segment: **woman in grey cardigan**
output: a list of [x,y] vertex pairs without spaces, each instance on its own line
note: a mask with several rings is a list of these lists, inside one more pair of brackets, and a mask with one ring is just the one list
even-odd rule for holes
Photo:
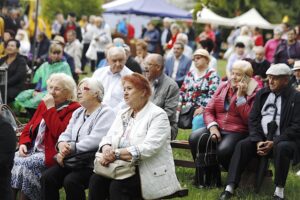
[[78,84],[78,99],[82,107],[78,108],[73,114],[68,126],[59,138],[56,146],[58,152],[56,159],[58,164],[47,170],[43,173],[41,181],[42,183],[42,192],[43,199],[59,200],[59,189],[63,186],[66,193],[66,199],[75,200],[79,199],[81,200],[85,199],[85,194],[84,189],[88,187],[88,183],[93,170],[93,166],[88,166],[77,170],[65,168],[63,162],[64,158],[68,155],[81,152],[85,152],[93,150],[97,150],[99,143],[106,134],[115,118],[115,114],[109,106],[101,103],[104,95],[104,89],[101,83],[97,80],[93,78],[85,78]]

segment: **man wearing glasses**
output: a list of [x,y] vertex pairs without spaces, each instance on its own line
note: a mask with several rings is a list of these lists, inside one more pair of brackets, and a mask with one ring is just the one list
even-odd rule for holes
[[274,158],[275,176],[274,182],[276,187],[273,198],[279,200],[284,199],[284,190],[291,160],[296,164],[300,161],[300,95],[289,83],[291,71],[288,65],[280,63],[271,66],[267,71],[268,80],[269,86],[262,89],[257,93],[255,101],[249,117],[249,136],[245,139],[239,142],[236,147],[230,163],[227,180],[227,185],[224,192],[221,195],[219,199],[229,199],[233,196],[234,190],[238,185],[243,171],[252,157],[261,157],[270,155]]

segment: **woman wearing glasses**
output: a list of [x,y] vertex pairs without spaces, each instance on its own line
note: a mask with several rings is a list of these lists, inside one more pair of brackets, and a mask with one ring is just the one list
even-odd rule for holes
[[24,129],[20,137],[19,145],[19,151],[15,154],[14,166],[12,170],[12,178],[11,185],[14,191],[15,196],[14,199],[16,199],[17,190],[21,190],[21,199],[40,200],[40,179],[42,171],[54,164],[53,156],[56,154],[55,145],[59,136],[65,129],[73,113],[80,105],[74,101],[76,98],[76,85],[73,79],[68,75],[61,73],[57,73],[52,75],[51,75],[47,82],[48,88],[47,86],[48,93],[43,98],[34,115]]
[[60,136],[56,145],[58,153],[56,156],[57,164],[43,173],[41,181],[42,185],[42,199],[59,200],[59,188],[64,187],[66,194],[66,200],[81,200],[85,199],[85,190],[88,186],[90,177],[93,171],[93,160],[91,160],[91,165],[88,165],[75,170],[65,167],[63,162],[66,156],[76,153],[86,152],[90,151],[97,150],[99,144],[108,131],[115,118],[115,115],[111,107],[102,103],[104,95],[104,89],[101,83],[97,79],[91,78],[85,78],[78,84],[78,100],[82,107],[76,110],[73,114],[69,124],[64,132]]
[[49,53],[49,59],[38,68],[35,73],[32,82],[36,84],[35,89],[32,89],[26,90],[20,93],[16,98],[16,102],[21,106],[25,108],[36,109],[42,98],[45,96],[47,88],[47,81],[51,74],[56,73],[64,73],[72,77],[72,74],[69,66],[66,61],[63,60],[63,49],[61,45],[54,43],[50,46]]

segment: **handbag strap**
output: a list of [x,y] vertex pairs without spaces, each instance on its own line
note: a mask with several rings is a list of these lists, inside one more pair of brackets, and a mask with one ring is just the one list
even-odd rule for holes
[[214,136],[216,136],[217,139],[217,135],[215,134],[210,134],[210,135],[207,141],[205,154],[206,156],[209,150],[208,147],[209,149],[209,143],[210,145],[210,151],[212,151],[212,143],[211,138]]
[[197,152],[196,157],[199,157],[199,150],[200,142],[202,141],[202,137],[203,139],[205,135],[210,134],[208,132],[201,134],[201,135],[198,140],[197,147]]
[[[98,118],[100,118],[103,113],[99,116],[97,116],[101,113],[102,107],[101,105],[99,110],[98,108],[98,112],[97,114],[93,120],[90,124],[89,128],[88,129],[87,135],[89,135],[93,127],[93,126]],[[79,133],[86,120],[85,121],[85,117],[83,114],[83,122],[79,128],[77,132],[75,143],[75,145],[74,150],[76,154],[77,151],[76,144],[77,144],[79,136]],[[82,113],[83,113],[84,109],[82,109],[78,114],[76,118],[77,120]]]

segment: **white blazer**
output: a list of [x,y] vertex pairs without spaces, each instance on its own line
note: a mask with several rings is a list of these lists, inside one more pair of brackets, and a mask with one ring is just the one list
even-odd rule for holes
[[[144,199],[157,199],[172,194],[181,189],[181,188],[176,176],[174,163],[171,146],[170,145],[170,124],[167,115],[164,110],[149,101],[140,112],[137,113],[134,124],[133,124],[129,138],[131,144],[137,147],[140,153],[139,172],[141,183],[142,195]],[[119,112],[107,135],[102,140],[99,146],[99,148],[106,144],[111,144],[115,137],[120,137],[123,133],[123,120],[132,113],[132,109],[128,108]]]

